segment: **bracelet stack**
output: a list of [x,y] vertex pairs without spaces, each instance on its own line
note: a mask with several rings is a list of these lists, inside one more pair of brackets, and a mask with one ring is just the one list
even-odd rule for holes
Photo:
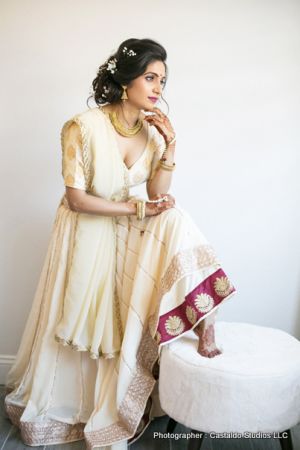
[[168,196],[165,196],[158,199],[152,200],[148,199],[150,200],[137,199],[133,197],[132,196],[130,202],[134,201],[136,205],[136,216],[138,220],[143,220],[146,215],[146,203],[150,203],[157,204],[159,203],[168,201]]
[[174,138],[167,144],[166,148],[163,153],[159,161],[159,167],[160,167],[164,170],[171,171],[175,170],[175,168],[176,164],[174,163],[171,165],[167,164],[166,162],[167,158],[165,156],[166,151],[167,151],[169,146],[176,141],[176,136],[174,136]]
[[145,216],[146,205],[146,201],[144,200],[140,200],[139,198],[136,203],[136,216],[138,220],[143,220]]
[[175,170],[175,168],[176,164],[174,163],[171,165],[166,164],[163,159],[160,159],[159,162],[159,166],[164,170],[171,171]]

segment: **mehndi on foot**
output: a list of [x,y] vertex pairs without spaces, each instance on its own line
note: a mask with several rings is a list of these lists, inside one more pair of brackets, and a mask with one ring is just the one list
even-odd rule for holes
[[198,347],[197,351],[201,356],[205,357],[212,358],[223,353],[221,350],[217,348],[215,341],[215,331],[214,327],[215,319],[215,313],[206,318],[201,321],[193,330],[199,338]]

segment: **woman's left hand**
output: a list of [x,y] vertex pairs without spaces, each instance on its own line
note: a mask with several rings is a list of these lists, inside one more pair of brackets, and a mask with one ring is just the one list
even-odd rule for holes
[[149,110],[145,110],[153,113],[155,113],[150,116],[145,116],[144,118],[150,125],[154,125],[162,136],[163,136],[166,144],[167,145],[172,141],[175,136],[175,132],[171,124],[169,119],[159,108],[155,107],[153,109]]

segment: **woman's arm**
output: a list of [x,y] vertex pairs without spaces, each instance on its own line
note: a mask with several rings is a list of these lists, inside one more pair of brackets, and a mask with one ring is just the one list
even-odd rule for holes
[[[174,162],[175,146],[175,133],[168,117],[157,107],[153,107],[152,114],[144,117],[144,120],[156,128],[165,141],[166,149],[163,153],[163,156],[167,159],[163,162],[171,167]],[[158,165],[156,169],[156,172],[146,184],[147,192],[149,199],[151,199],[158,194],[167,193],[170,187],[172,178],[172,171],[164,169]]]
[[86,192],[87,188],[83,166],[84,168],[82,141],[79,127],[77,123],[70,121],[65,124],[62,134],[63,149],[62,172],[65,184],[66,196],[70,209],[75,212],[107,216],[127,216],[136,214],[136,204],[132,202],[120,202],[110,201],[100,197],[90,194]]
[[84,213],[107,216],[123,216],[136,215],[136,204],[132,202],[120,202],[110,201],[87,193],[83,190],[66,186],[66,196],[70,209],[75,212]]
[[[172,171],[168,171],[163,169],[159,166],[158,167],[156,173],[151,180],[148,180],[146,186],[147,192],[149,199],[153,198],[158,194],[163,193],[167,193],[171,185],[172,177]],[[164,154],[166,158],[165,163],[171,166],[174,162],[175,150],[175,143],[170,145],[169,145],[167,149]]]

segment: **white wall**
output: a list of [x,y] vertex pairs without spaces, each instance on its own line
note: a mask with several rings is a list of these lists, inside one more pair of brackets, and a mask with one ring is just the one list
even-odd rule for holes
[[1,290],[0,365],[9,364],[16,352],[31,304],[45,254],[57,206],[63,191],[61,171],[60,129],[63,123],[74,114],[87,108],[85,102],[98,67],[122,41],[130,37],[156,39],[167,48],[170,75],[165,95],[170,106],[170,117],[178,136],[177,151],[177,169],[172,190],[181,205],[188,211],[216,249],[226,271],[239,291],[238,295],[220,309],[218,319],[247,322],[284,329],[300,339],[299,271],[300,267],[299,212],[299,150],[300,2],[287,0],[197,1],[174,2],[169,0],[145,2],[136,1],[58,0],[43,2],[36,0],[2,0],[0,5],[1,55],[1,244]]

